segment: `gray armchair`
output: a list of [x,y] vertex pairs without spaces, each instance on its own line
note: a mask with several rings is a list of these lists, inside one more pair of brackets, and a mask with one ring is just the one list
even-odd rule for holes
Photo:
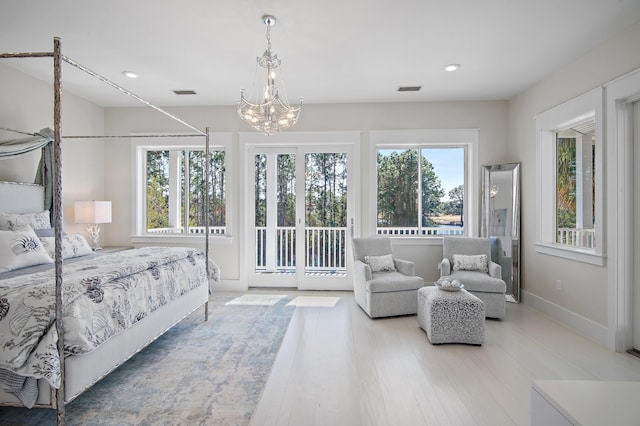
[[[415,265],[409,261],[393,258],[393,271],[375,271],[376,267],[373,257],[393,255],[389,237],[374,237],[372,238],[353,238],[352,242],[354,261],[354,297],[359,306],[372,318],[417,314],[417,290],[424,286],[424,280],[420,277],[415,276]],[[369,255],[369,262],[365,261]]]
[[[502,279],[502,269],[500,265],[492,261],[490,240],[486,238],[462,237],[443,237],[443,259],[440,265],[441,277],[447,276],[452,279],[456,279],[464,285],[465,289],[479,298],[485,303],[485,317],[498,318],[504,318],[506,311],[506,284]],[[455,270],[453,254],[469,256],[485,254],[487,260],[488,272],[483,272],[476,270]]]

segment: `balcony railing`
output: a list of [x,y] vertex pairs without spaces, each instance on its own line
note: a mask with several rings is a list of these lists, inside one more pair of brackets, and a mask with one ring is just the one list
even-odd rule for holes
[[[346,227],[306,227],[305,232],[306,249],[305,254],[305,270],[317,272],[335,272],[342,273],[346,272]],[[272,253],[267,246],[267,227],[256,227],[256,271],[267,271],[269,256],[275,256],[275,267],[277,271],[285,272],[295,270],[297,265],[296,248],[296,227],[276,227],[276,246]]]
[[565,228],[557,228],[557,243],[574,247],[588,249],[595,249],[595,229],[587,229]]
[[[148,229],[147,232],[149,234],[184,234],[184,227],[176,227],[174,228],[160,228]],[[226,233],[226,227],[222,226],[209,226],[209,234],[222,235]],[[203,226],[195,226],[193,227],[189,227],[189,230],[188,234],[204,234],[206,228]]]
[[464,228],[459,226],[452,226],[442,225],[444,226],[426,227],[377,227],[377,235],[402,236],[427,236],[450,235],[464,235]]

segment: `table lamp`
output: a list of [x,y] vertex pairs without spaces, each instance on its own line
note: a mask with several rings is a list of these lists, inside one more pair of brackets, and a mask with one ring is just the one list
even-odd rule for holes
[[92,241],[92,248],[94,251],[101,250],[99,242],[100,236],[100,228],[99,224],[104,223],[111,223],[112,220],[111,201],[77,201],[74,203],[75,219],[75,223],[89,224],[87,230]]

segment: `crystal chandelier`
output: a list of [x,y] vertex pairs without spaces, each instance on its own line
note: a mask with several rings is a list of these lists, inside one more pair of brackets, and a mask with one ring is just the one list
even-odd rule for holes
[[262,20],[267,27],[266,35],[267,43],[267,48],[261,57],[257,58],[256,75],[257,77],[258,65],[266,71],[262,91],[256,91],[251,103],[244,95],[244,90],[241,91],[241,97],[238,102],[237,109],[239,116],[252,127],[266,135],[270,135],[293,126],[297,121],[301,110],[301,101],[298,107],[290,106],[284,91],[280,93],[276,80],[276,71],[281,63],[276,54],[271,52],[270,28],[276,23],[276,17],[269,15],[263,15]]

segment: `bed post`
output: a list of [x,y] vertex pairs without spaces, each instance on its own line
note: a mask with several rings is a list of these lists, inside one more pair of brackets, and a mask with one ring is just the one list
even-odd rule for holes
[[[205,180],[205,246],[205,262],[207,281],[209,288],[209,292],[211,292],[209,260],[209,194],[210,162],[210,150],[209,129],[208,125],[205,129]],[[208,300],[205,304],[205,321],[208,321]]]
[[55,239],[55,272],[56,294],[56,325],[58,337],[57,346],[59,357],[61,382],[56,394],[57,424],[64,425],[65,419],[65,370],[64,347],[63,306],[62,250],[62,174],[61,151],[61,104],[62,98],[61,63],[61,39],[55,36],[53,57],[54,67],[54,168],[53,202]]

